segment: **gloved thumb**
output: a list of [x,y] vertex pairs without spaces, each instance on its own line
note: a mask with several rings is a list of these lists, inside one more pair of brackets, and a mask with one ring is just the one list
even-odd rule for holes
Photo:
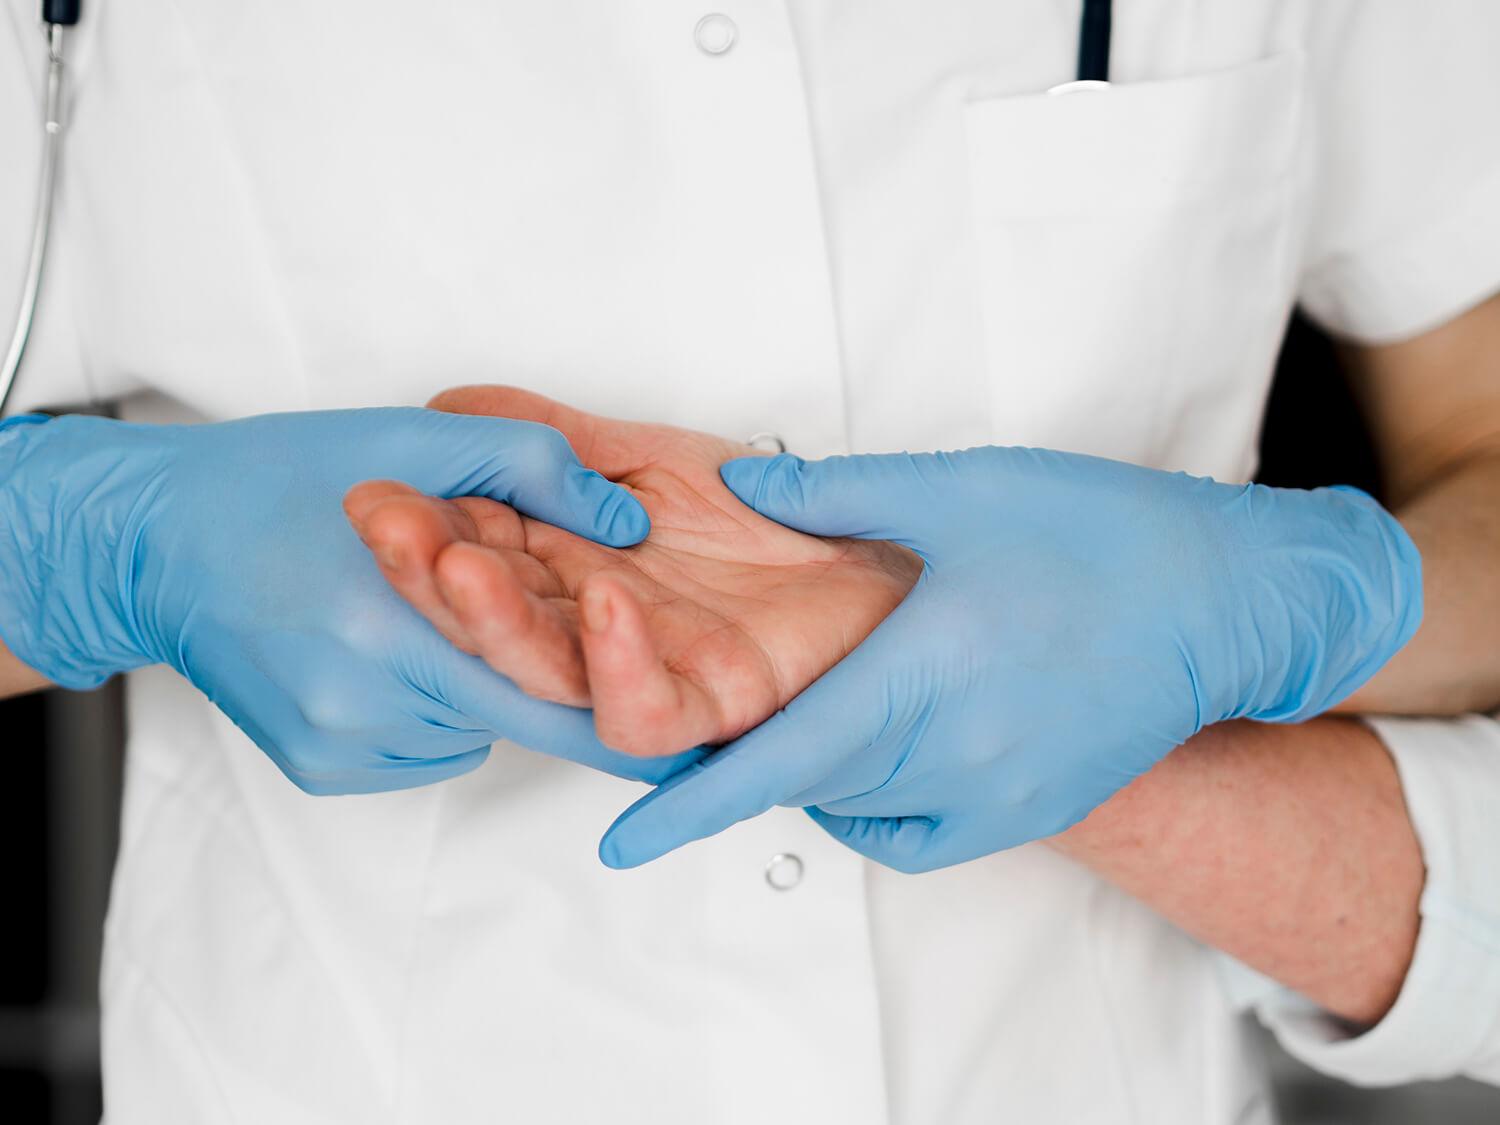
[[643,507],[627,490],[581,464],[565,437],[552,427],[526,421],[428,412],[428,423],[438,430],[444,456],[431,459],[417,472],[432,479],[406,479],[419,490],[448,499],[464,496],[481,496],[508,504],[526,515],[612,547],[625,547],[638,543],[648,535],[651,523]]
[[809,462],[785,453],[770,458],[748,457],[728,461],[719,470],[725,484],[744,504],[776,522],[808,534],[891,540],[921,552],[925,534],[941,506],[951,505],[961,454],[903,454],[844,456]]

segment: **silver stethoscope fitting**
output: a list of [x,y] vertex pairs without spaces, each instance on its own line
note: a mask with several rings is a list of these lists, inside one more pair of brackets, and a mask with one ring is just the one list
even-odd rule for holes
[[46,77],[44,139],[38,191],[29,259],[14,330],[0,372],[0,417],[4,411],[15,385],[33,325],[45,260],[55,191],[56,173],[62,126],[62,107],[64,83],[63,49],[65,24],[47,22],[48,62]]

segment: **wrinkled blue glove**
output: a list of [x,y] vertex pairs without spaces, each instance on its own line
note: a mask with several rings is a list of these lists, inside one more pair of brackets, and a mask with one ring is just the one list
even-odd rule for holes
[[380,791],[420,785],[464,773],[481,763],[498,736],[634,778],[660,779],[685,760],[641,761],[607,750],[595,739],[590,713],[530,699],[478,659],[461,653],[391,589],[342,513],[343,494],[362,479],[391,478],[440,496],[483,495],[612,546],[630,545],[648,534],[649,518],[633,497],[581,465],[557,430],[531,423],[409,408],[272,415],[194,427],[133,425],[92,417],[14,418],[0,428],[0,637],[18,658],[59,685],[86,689],[121,671],[156,662],[170,664],[200,688],[305,791],[319,793]]
[[1352,693],[1412,637],[1421,616],[1421,559],[1400,525],[1367,495],[1352,489],[1294,490],[1232,485],[1090,457],[1022,448],[984,448],[949,454],[847,457],[807,463],[788,455],[730,461],[721,472],[730,489],[756,511],[807,534],[892,539],[920,553],[926,569],[908,597],[863,644],[765,724],[672,778],[625,813],[605,837],[600,856],[613,867],[634,866],[778,805],[807,806],[815,821],[854,850],[894,868],[916,872],[960,862],[1063,831],[1205,725],[1235,717],[1288,721],[1310,718]]

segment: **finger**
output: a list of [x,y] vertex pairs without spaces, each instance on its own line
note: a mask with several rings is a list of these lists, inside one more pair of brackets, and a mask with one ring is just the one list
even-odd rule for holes
[[835,816],[815,807],[805,809],[811,819],[835,839],[866,858],[901,872],[914,873],[927,871],[959,861],[955,859],[941,861],[934,846],[940,839],[941,822],[925,816],[883,817],[857,816],[853,817]]
[[508,505],[481,497],[460,497],[450,500],[427,496],[403,482],[384,480],[369,480],[354,486],[345,496],[344,509],[351,523],[363,536],[364,526],[375,507],[397,497],[425,503],[435,514],[433,523],[442,532],[433,539],[441,545],[456,539],[468,539],[492,548],[525,550],[526,539],[521,515]]
[[702,766],[647,795],[619,817],[601,840],[600,857],[609,867],[636,867],[697,839],[703,839],[789,800],[821,781],[839,776],[839,771],[874,748],[889,724],[889,710],[879,705],[864,685],[879,680],[881,649],[879,629],[872,638],[770,719],[704,760]]
[[430,429],[430,443],[406,442],[393,458],[405,471],[392,473],[423,492],[446,497],[481,496],[510,505],[535,518],[611,546],[630,546],[644,539],[650,528],[645,510],[628,491],[581,464],[565,437],[557,429],[524,421],[427,411],[421,413]]
[[700,685],[669,669],[661,657],[642,606],[620,581],[602,573],[585,580],[579,595],[581,639],[597,732],[603,744],[633,755],[652,756],[683,750],[711,739],[722,729],[722,714],[713,697]]
[[533,697],[576,707],[587,707],[590,700],[588,680],[574,624],[565,616],[560,599],[545,599],[527,587],[507,553],[493,551],[468,542],[455,542],[440,553],[434,568],[435,584],[444,601],[485,662]]
[[945,518],[950,522],[957,492],[972,473],[961,471],[962,463],[972,457],[999,453],[993,449],[955,453],[866,455],[806,461],[792,455],[736,458],[720,467],[723,483],[745,504],[770,519],[808,534],[892,540],[919,551]]
[[[452,643],[469,653],[477,652],[477,640],[454,613],[436,584],[434,569],[438,553],[456,541],[476,538],[479,533],[471,517],[455,503],[427,497],[404,483],[373,480],[356,486],[345,497],[344,505],[347,516],[365,545],[370,549],[387,581]],[[507,513],[515,525],[515,538],[521,538],[519,517],[512,509],[496,505],[497,510]]]
[[457,387],[441,393],[428,402],[431,409],[452,413],[493,416],[533,422],[554,428],[563,435],[585,464],[614,480],[640,467],[640,438],[643,433],[657,428],[594,415],[520,388],[498,385]]

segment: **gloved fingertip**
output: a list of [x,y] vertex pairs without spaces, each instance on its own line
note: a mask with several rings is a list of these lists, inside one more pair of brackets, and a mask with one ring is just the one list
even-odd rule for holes
[[615,870],[626,870],[638,867],[649,861],[653,856],[640,854],[622,845],[614,828],[611,828],[600,841],[598,852],[599,858],[605,866]]
[[639,501],[619,486],[614,486],[613,499],[609,502],[615,507],[609,519],[604,541],[610,546],[621,548],[638,544],[647,538],[652,527],[649,516]]
[[575,484],[583,504],[593,508],[595,516],[592,522],[592,537],[607,546],[621,548],[635,545],[643,541],[649,534],[651,527],[650,519],[641,503],[624,488],[594,471],[579,467],[575,480]]
[[753,456],[738,458],[724,463],[720,468],[720,476],[725,485],[747,506],[761,510],[768,496],[781,497],[785,495],[789,481],[799,472],[804,462],[794,455],[782,453],[768,458]]

